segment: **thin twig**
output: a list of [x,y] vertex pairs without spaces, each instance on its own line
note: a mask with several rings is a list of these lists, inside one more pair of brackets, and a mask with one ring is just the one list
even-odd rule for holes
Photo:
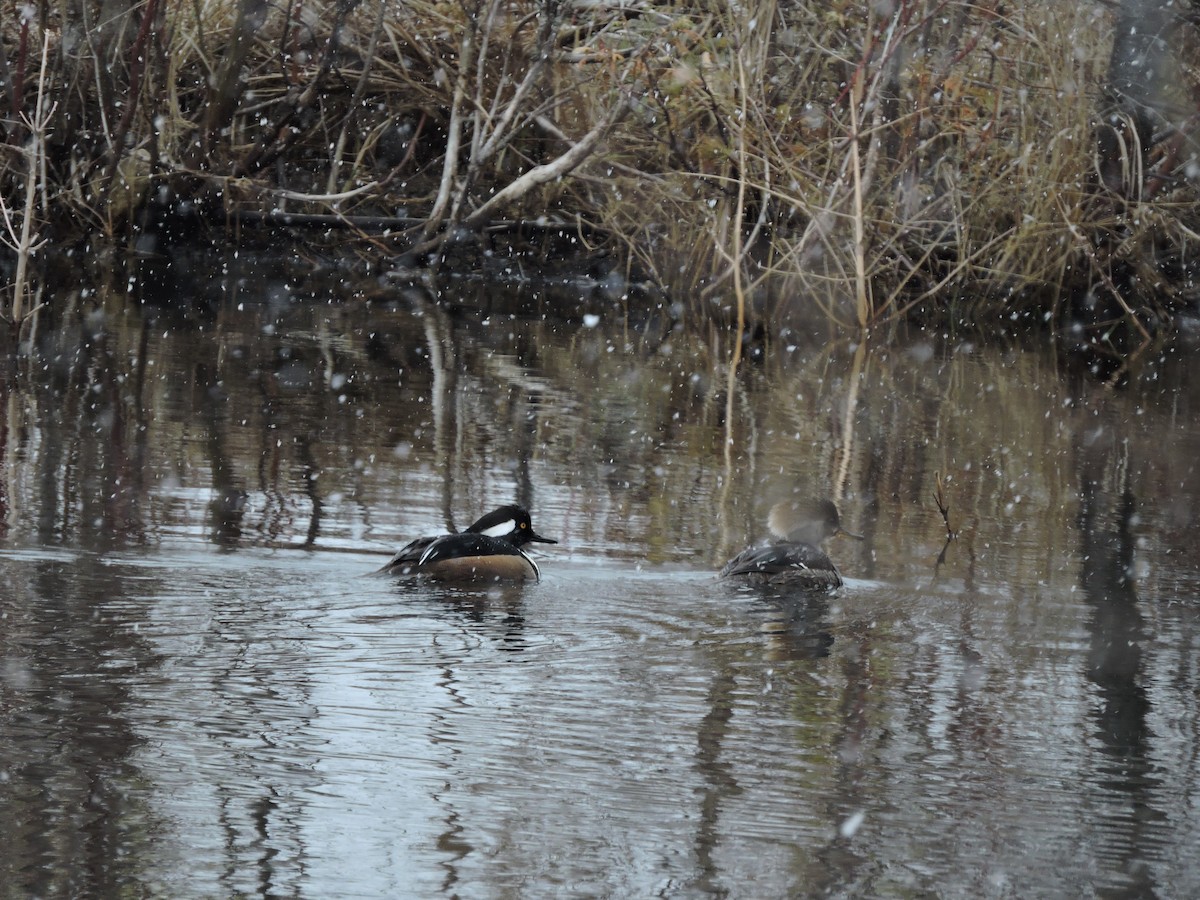
[[936,506],[942,517],[946,530],[947,536],[947,540],[953,540],[958,536],[951,526],[949,516],[949,508],[945,498],[945,491],[944,489],[945,481],[941,473],[937,472],[935,475],[935,489],[933,495],[933,499]]

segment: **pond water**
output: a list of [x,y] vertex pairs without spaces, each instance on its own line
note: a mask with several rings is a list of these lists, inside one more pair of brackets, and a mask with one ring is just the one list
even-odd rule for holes
[[[516,308],[494,288],[461,282],[438,289],[366,281],[353,291],[310,272],[304,282],[246,259],[139,304],[113,290],[80,298],[33,353],[0,376],[0,896],[371,897],[1200,896],[1200,568],[1196,551],[1200,409],[1194,354],[1166,352],[1114,389],[1076,370],[1042,341],[994,347],[921,331],[878,343],[786,337],[744,362],[727,397],[725,352],[671,327],[669,316],[627,317],[618,302],[581,292],[571,304],[535,294]],[[536,530],[561,542],[537,548],[541,583],[488,591],[403,583],[370,575],[400,544],[515,500],[530,506]],[[861,540],[829,543],[847,585],[819,597],[726,584],[712,577],[725,558],[764,536],[766,509],[785,496],[833,497]],[[940,489],[954,541],[933,498]]]

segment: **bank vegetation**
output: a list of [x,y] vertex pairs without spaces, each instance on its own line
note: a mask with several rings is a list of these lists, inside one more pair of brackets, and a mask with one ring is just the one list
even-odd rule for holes
[[5,316],[19,326],[42,304],[36,274],[50,260],[108,245],[158,253],[203,235],[260,227],[308,227],[316,238],[398,266],[463,266],[507,255],[649,285],[696,321],[778,333],[814,317],[853,329],[911,317],[986,329],[990,323],[1045,322],[1120,355],[1197,303],[1200,55],[1197,5],[1155,1],[1011,3],[958,0],[745,0],[448,0],[45,0],[21,5],[0,24],[0,190]]

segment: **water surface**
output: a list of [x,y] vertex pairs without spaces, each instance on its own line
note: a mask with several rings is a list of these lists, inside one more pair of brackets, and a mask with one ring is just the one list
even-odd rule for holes
[[[1200,436],[1191,360],[1169,353],[1140,367],[1124,387],[1108,388],[1037,341],[1001,348],[925,332],[874,345],[810,338],[779,341],[741,368],[728,398],[724,355],[672,328],[668,315],[630,320],[617,302],[581,294],[572,307],[536,297],[518,310],[472,285],[427,289],[374,283],[358,290],[233,270],[208,284],[207,312],[182,314],[104,294],[4,373],[0,454],[0,896],[619,897],[1198,895],[1198,576],[1195,546]],[[370,576],[398,545],[515,500],[529,505],[538,531],[561,541],[537,550],[544,580],[524,587],[481,591],[402,583]],[[833,496],[862,540],[830,544],[848,584],[832,596],[756,590],[713,580],[721,561],[762,535],[767,508],[792,494]],[[955,540],[932,500],[940,482]]]

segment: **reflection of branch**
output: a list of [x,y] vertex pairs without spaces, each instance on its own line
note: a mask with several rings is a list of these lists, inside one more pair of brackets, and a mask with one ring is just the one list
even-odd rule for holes
[[935,476],[935,489],[933,495],[933,500],[943,519],[946,530],[946,540],[936,560],[933,579],[936,582],[941,566],[945,563],[947,551],[950,545],[957,537],[950,524],[948,504],[945,499],[944,486],[945,482],[941,473],[937,472]]
[[839,500],[843,497],[845,487],[854,450],[854,423],[857,411],[857,400],[867,354],[867,341],[864,335],[858,342],[849,375],[849,388],[847,393],[842,426],[842,443],[838,468],[834,481],[834,494]]
[[410,295],[414,310],[419,314],[423,323],[432,380],[429,394],[434,434],[434,452],[441,479],[443,520],[449,531],[456,531],[454,512],[454,472],[460,461],[459,445],[456,436],[460,420],[458,413],[458,376],[462,363],[450,320],[445,310],[434,302],[423,292],[414,292]]
[[301,465],[301,472],[304,479],[304,492],[310,500],[311,513],[304,543],[305,548],[313,548],[320,533],[323,508],[323,502],[319,488],[319,480],[321,469],[313,454],[310,435],[306,434],[299,437],[297,449]]
[[947,540],[953,540],[957,535],[950,526],[948,505],[945,499],[944,486],[945,482],[941,473],[939,471],[935,476],[936,483],[933,495],[933,499],[943,519],[945,525],[947,536]]

